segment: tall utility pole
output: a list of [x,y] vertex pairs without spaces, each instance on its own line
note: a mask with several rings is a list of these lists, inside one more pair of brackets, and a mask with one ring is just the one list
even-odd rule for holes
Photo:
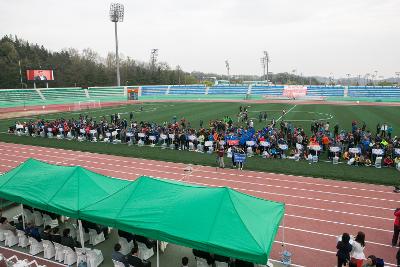
[[264,79],[265,77],[268,85],[269,83],[269,67],[270,59],[269,55],[267,51],[263,51],[264,55],[264,57],[266,68],[266,78],[264,73]]
[[124,16],[124,7],[122,4],[116,3],[112,3],[110,7],[110,11],[109,13],[110,19],[115,25],[115,32],[116,52],[116,62],[117,82],[117,86],[120,86],[120,79],[119,62],[118,43],[117,27],[117,23],[119,22],[123,22]]
[[151,69],[154,70],[157,62],[158,54],[159,49],[152,49],[151,52],[151,56],[150,61],[151,65]]
[[399,88],[400,86],[400,72],[395,72],[395,74],[397,77],[397,81]]
[[373,84],[376,85],[376,80],[378,79],[377,75],[378,71],[376,70],[374,71],[375,75],[374,73],[374,79]]
[[181,69],[180,65],[177,65],[176,69],[178,73],[178,82],[179,86],[181,83],[180,72],[181,74]]
[[226,70],[227,68],[228,81],[230,81],[230,68],[229,61],[227,60],[225,60]]
[[263,79],[265,82],[266,78],[266,62],[265,57],[261,57],[263,58],[260,58],[261,65],[263,70]]
[[365,75],[365,79],[366,79],[365,85],[368,85],[369,81],[370,73],[366,73]]

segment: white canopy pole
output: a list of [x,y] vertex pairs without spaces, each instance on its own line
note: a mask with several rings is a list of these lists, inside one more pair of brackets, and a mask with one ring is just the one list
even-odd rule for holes
[[82,249],[83,248],[85,248],[84,245],[84,239],[82,225],[81,220],[78,220],[79,232],[80,240]]
[[25,231],[25,220],[24,211],[23,204],[21,204],[22,216],[23,228]]
[[157,239],[157,267],[159,267],[159,242]]

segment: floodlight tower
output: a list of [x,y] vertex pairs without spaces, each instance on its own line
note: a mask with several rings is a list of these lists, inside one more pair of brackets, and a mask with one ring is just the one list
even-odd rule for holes
[[400,86],[400,72],[395,72],[395,74],[397,77],[397,81],[399,88]]
[[269,67],[270,59],[269,55],[267,51],[263,51],[264,55],[264,62],[266,63],[264,63],[266,67],[266,78],[265,75],[265,69],[264,72],[264,79],[266,79],[268,85],[269,77]]
[[227,68],[228,82],[230,79],[230,68],[229,61],[227,60],[225,60],[226,70]]
[[116,62],[117,82],[117,86],[120,86],[120,78],[119,63],[118,44],[117,25],[118,22],[123,22],[124,16],[124,7],[122,4],[116,3],[112,3],[110,6],[109,16],[111,21],[114,22],[115,26],[115,32],[116,52]]
[[346,75],[348,79],[348,86],[350,86],[350,75],[348,72]]

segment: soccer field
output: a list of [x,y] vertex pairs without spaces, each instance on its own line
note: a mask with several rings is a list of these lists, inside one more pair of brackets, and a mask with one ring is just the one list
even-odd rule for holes
[[[339,124],[339,130],[351,131],[351,121],[357,121],[361,127],[362,121],[375,136],[377,124],[387,123],[393,127],[393,136],[400,135],[399,107],[381,106],[362,106],[314,105],[302,105],[294,103],[288,104],[258,104],[223,102],[215,103],[183,102],[161,102],[159,103],[147,103],[97,109],[83,110],[74,112],[50,114],[17,119],[22,121],[39,118],[49,119],[66,118],[78,118],[80,114],[86,114],[98,121],[103,115],[109,121],[111,114],[120,113],[122,118],[129,118],[129,113],[133,112],[134,116],[133,120],[161,123],[170,122],[176,117],[178,121],[183,118],[190,122],[192,128],[199,128],[202,119],[204,128],[210,120],[221,119],[225,116],[230,116],[236,123],[239,106],[246,106],[256,129],[260,129],[266,125],[265,121],[259,122],[259,112],[266,112],[268,117],[268,123],[274,118],[278,123],[282,120],[290,122],[296,127],[302,127],[309,135],[311,122],[315,120],[329,121],[332,131],[335,124]],[[1,140],[9,142],[55,147],[77,150],[163,160],[168,161],[208,165],[215,165],[215,157],[205,154],[185,151],[163,150],[159,148],[118,145],[60,140],[43,138],[22,137],[6,134],[8,127],[14,124],[16,119],[0,120]],[[252,157],[246,164],[246,168],[255,170],[339,179],[391,185],[398,182],[400,176],[399,172],[392,168],[377,169],[370,167],[357,167],[341,164],[334,166],[327,162],[320,162],[311,166],[305,161],[296,162],[289,160],[262,159],[261,157]],[[282,117],[282,110],[286,110],[286,114]]]

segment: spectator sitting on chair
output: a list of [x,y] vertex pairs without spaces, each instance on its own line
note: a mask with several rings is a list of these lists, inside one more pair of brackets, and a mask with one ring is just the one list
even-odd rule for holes
[[74,240],[70,235],[70,230],[71,229],[67,228],[63,230],[63,236],[61,238],[61,245],[69,247],[74,250],[75,250],[75,247],[81,247],[80,243]]
[[135,242],[135,244],[131,251],[131,254],[127,256],[127,260],[130,266],[139,267],[151,267],[151,262],[146,261],[142,261],[138,256],[138,246]]
[[59,232],[59,228],[57,227],[55,227],[52,232],[51,237],[51,241],[55,243],[61,244],[61,236]]
[[41,237],[39,231],[39,230],[34,224],[30,223],[28,223],[25,229],[25,232],[28,237],[31,237],[35,239],[39,242],[41,242]]
[[108,227],[99,225],[98,224],[87,221],[82,220],[82,226],[87,234],[88,232],[89,234],[89,229],[91,229],[95,230],[97,234],[100,234],[102,231],[104,234],[104,236],[107,240],[108,236]]
[[139,242],[145,244],[148,249],[154,248],[156,245],[156,241],[152,240],[149,239],[143,236],[139,235],[135,235],[135,242]]
[[393,166],[394,162],[390,155],[389,154],[386,158],[385,156],[384,162],[384,166],[388,166],[389,167]]
[[9,230],[15,233],[16,233],[16,228],[9,223],[6,217],[1,217],[0,220],[0,230]]
[[126,239],[129,244],[132,240],[135,240],[135,236],[131,233],[129,233],[125,231],[118,229],[118,233],[119,237],[122,237]]
[[18,217],[18,221],[15,225],[16,229],[19,230],[23,231],[24,230],[23,223],[22,215],[21,215]]
[[129,263],[127,257],[123,255],[120,251],[121,249],[121,245],[118,243],[117,242],[114,246],[114,251],[112,253],[112,259],[119,262],[123,263],[125,267],[129,267]]
[[183,257],[181,263],[182,263],[182,267],[188,267],[189,265],[189,261],[188,257]]
[[46,227],[45,227],[43,232],[41,234],[41,236],[40,234],[42,240],[50,240],[51,242],[51,229],[50,225],[46,225]]

